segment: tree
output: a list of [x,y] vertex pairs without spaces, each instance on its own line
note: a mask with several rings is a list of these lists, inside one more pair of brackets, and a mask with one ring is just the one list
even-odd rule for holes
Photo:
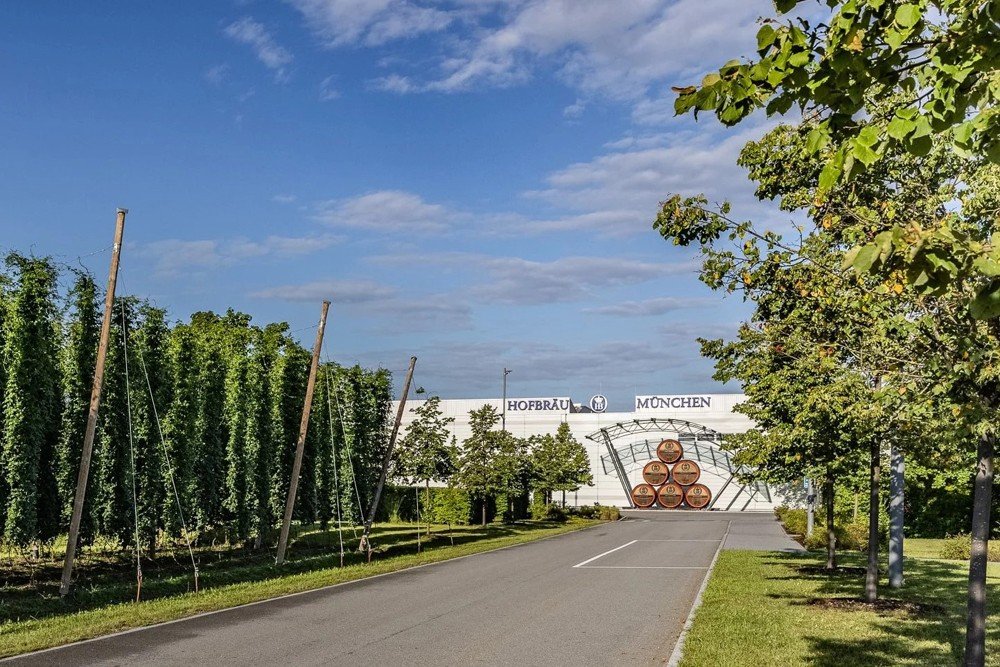
[[266,533],[274,524],[276,515],[271,502],[272,474],[275,457],[275,423],[272,417],[272,394],[271,387],[279,357],[281,347],[288,331],[288,324],[269,324],[262,330],[251,330],[252,346],[247,372],[247,390],[245,400],[246,439],[245,452],[249,477],[247,481],[248,509],[251,515],[251,531],[256,536],[254,548],[261,548]]
[[224,410],[227,434],[226,454],[225,495],[223,503],[227,516],[231,540],[245,542],[250,538],[252,519],[249,486],[250,469],[248,465],[247,430],[247,402],[249,363],[248,347],[251,339],[250,316],[229,310],[223,320],[223,345],[226,368]]
[[[997,168],[976,157],[959,157],[943,142],[932,139],[926,150],[915,154],[901,144],[886,144],[880,157],[847,183],[823,180],[825,167],[800,172],[797,162],[772,161],[772,170],[787,179],[816,173],[810,197],[788,202],[792,209],[806,209],[816,225],[799,248],[790,248],[776,235],[755,230],[751,223],[732,224],[717,218],[707,226],[695,221],[704,215],[703,205],[675,198],[665,203],[661,216],[671,225],[688,215],[688,230],[673,236],[683,243],[728,234],[741,241],[750,240],[748,253],[758,253],[761,245],[781,261],[805,263],[840,279],[839,291],[845,286],[865,286],[865,299],[854,308],[842,309],[852,322],[863,323],[868,305],[900,302],[892,319],[907,335],[887,333],[883,340],[900,341],[903,354],[881,356],[884,374],[899,393],[919,399],[906,404],[906,421],[917,422],[951,407],[955,439],[972,434],[979,439],[979,474],[973,514],[974,555],[970,563],[969,613],[966,655],[971,664],[982,664],[985,584],[985,550],[988,528],[993,447],[998,396],[994,358],[998,341],[993,325],[969,317],[991,292],[983,275],[964,269],[979,261],[969,256],[955,264],[952,249],[970,239],[980,244],[989,237],[997,201]],[[800,134],[808,145],[815,137],[807,122]],[[843,274],[841,266],[854,268],[854,274]],[[884,102],[891,108],[895,98],[889,95]],[[827,251],[827,255],[810,255],[816,249]],[[879,109],[878,102],[868,101],[871,110]],[[838,253],[842,261],[828,262]],[[866,100],[884,93],[878,89]]]
[[579,443],[571,433],[568,423],[563,422],[558,427],[555,435],[549,434],[536,438],[532,444],[532,464],[535,490],[543,495],[546,502],[551,502],[551,492],[557,490],[563,492],[562,505],[565,506],[565,491],[574,491],[583,485],[593,485],[593,480],[589,457],[585,447]]
[[[796,105],[813,121],[807,149],[824,156],[819,188],[826,191],[842,178],[853,178],[892,152],[902,149],[920,157],[928,153],[935,137],[947,142],[952,150],[964,156],[985,155],[1000,163],[997,72],[1000,62],[997,32],[1000,10],[995,3],[979,0],[829,0],[830,16],[814,23],[802,18],[781,18],[805,2],[801,0],[776,0],[778,16],[765,19],[757,35],[757,60],[743,62],[733,59],[703,79],[700,86],[674,88],[679,93],[675,106],[677,113],[711,111],[725,124],[734,125],[762,106],[768,115],[783,114]],[[876,100],[894,99],[892,105],[872,104]]]
[[170,483],[160,435],[160,419],[171,411],[172,379],[168,353],[170,329],[166,321],[166,311],[143,302],[138,308],[139,323],[129,347],[134,353],[129,366],[132,390],[132,407],[135,449],[134,455],[136,472],[138,528],[139,539],[150,555],[156,550],[158,532],[166,527],[165,518],[169,507],[175,502],[172,493],[166,493]]
[[3,355],[6,371],[3,411],[2,458],[6,510],[4,520],[4,537],[9,543],[20,546],[54,537],[58,528],[60,510],[53,464],[57,447],[61,400],[57,362],[57,313],[55,305],[56,271],[49,259],[26,257],[13,253],[6,257],[6,265],[15,272],[15,285],[10,296],[4,323],[5,330]]
[[[168,455],[166,463],[172,472],[173,482],[170,474],[165,475],[164,483],[167,500],[164,510],[166,528],[172,535],[180,534],[182,515],[186,522],[193,517],[195,498],[198,446],[197,421],[199,398],[197,376],[194,371],[197,367],[195,336],[188,324],[179,324],[174,327],[169,338],[167,351],[172,395],[171,405],[163,424]],[[176,484],[180,508],[174,495],[173,484]]]
[[488,500],[504,489],[504,471],[496,464],[504,443],[503,433],[493,430],[500,420],[499,412],[492,406],[487,404],[478,410],[473,410],[469,412],[471,435],[462,442],[457,478],[459,483],[481,507],[481,525],[486,526]]
[[[134,544],[135,512],[133,508],[133,484],[137,485],[132,455],[134,443],[134,414],[129,414],[130,403],[129,384],[126,374],[126,352],[124,338],[134,339],[137,303],[133,297],[117,297],[112,310],[110,334],[94,453],[96,478],[95,483],[94,508],[99,532],[103,535],[115,539],[122,547]],[[133,349],[128,349],[128,370],[138,366]]]
[[[70,520],[92,388],[100,326],[97,301],[97,288],[92,276],[82,271],[76,273],[76,278],[69,294],[71,302],[71,315],[65,330],[61,359],[64,404],[62,413],[57,468],[57,483],[62,501],[61,524],[65,529]],[[89,512],[84,515],[81,527],[81,540],[85,542],[93,533],[93,516]],[[92,478],[86,496],[93,499]]]
[[454,474],[457,466],[457,453],[449,427],[455,418],[444,417],[440,409],[440,397],[432,396],[411,411],[416,416],[408,425],[404,436],[399,442],[394,453],[396,465],[396,475],[408,478],[416,482],[423,481],[425,485],[428,523],[428,535],[430,531],[431,502],[430,489],[430,481],[445,482]]

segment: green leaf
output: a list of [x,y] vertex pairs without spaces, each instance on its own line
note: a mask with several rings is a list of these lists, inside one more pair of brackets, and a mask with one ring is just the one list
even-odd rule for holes
[[782,14],[788,13],[790,11],[798,4],[798,0],[775,0],[775,5],[778,12]]
[[863,246],[855,246],[846,252],[842,261],[841,268],[845,269],[853,267],[857,257]]
[[821,191],[827,191],[836,185],[840,178],[842,173],[842,160],[832,160],[823,167],[819,177],[819,187]]
[[764,24],[757,34],[757,39],[758,51],[763,52],[773,44],[777,35],[776,32],[770,25]]
[[886,42],[891,48],[894,51],[898,50],[909,34],[910,30],[898,30],[894,28],[889,28],[885,33],[884,38]]
[[991,319],[1000,315],[1000,280],[994,280],[991,281],[981,289],[971,303],[969,309],[971,314],[975,319],[982,320]]
[[917,124],[913,121],[895,116],[888,124],[886,129],[889,136],[898,140],[902,140],[912,132]]
[[876,126],[870,125],[866,125],[860,132],[857,137],[856,140],[859,144],[867,147],[871,147],[875,145],[879,139],[880,132]]
[[973,267],[983,274],[992,277],[1000,276],[1000,263],[995,259],[988,256],[980,256],[974,260]]
[[895,21],[897,25],[906,28],[912,28],[921,19],[922,13],[920,8],[917,4],[907,3],[898,7],[895,14]]
[[853,263],[853,268],[860,273],[864,273],[869,271],[873,265],[879,254],[879,250],[876,245],[870,243],[862,247],[854,258]]

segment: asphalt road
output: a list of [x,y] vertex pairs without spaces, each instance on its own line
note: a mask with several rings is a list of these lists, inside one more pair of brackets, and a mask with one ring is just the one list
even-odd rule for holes
[[668,659],[712,558],[727,536],[760,535],[772,526],[780,532],[772,517],[715,513],[650,512],[634,518],[499,551],[464,558],[79,643],[14,659],[13,664],[35,665],[136,664],[179,665],[333,665],[348,664],[474,665],[659,664]]

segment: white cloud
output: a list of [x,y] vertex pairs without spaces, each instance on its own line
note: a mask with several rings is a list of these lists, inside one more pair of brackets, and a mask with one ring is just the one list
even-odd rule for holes
[[220,85],[225,79],[231,67],[227,64],[223,63],[209,67],[204,73],[205,80],[214,85]]
[[340,95],[339,91],[332,85],[335,77],[331,75],[321,81],[319,87],[319,97],[320,101],[329,101],[338,98]]
[[355,304],[383,300],[394,295],[394,289],[370,280],[323,280],[302,284],[277,286],[253,292],[249,295],[254,298],[271,299],[296,302],[304,301],[309,302],[328,299],[337,304]]
[[466,288],[454,297],[473,301],[519,305],[532,305],[583,300],[605,288],[644,283],[667,276],[696,271],[697,264],[689,262],[677,263],[652,263],[617,257],[565,257],[550,261],[537,261],[514,257],[499,257],[470,253],[424,253],[411,255],[386,255],[371,257],[370,261],[384,265],[408,264],[444,268],[453,267],[473,272],[481,281]]
[[241,237],[220,240],[214,239],[192,240],[168,239],[147,243],[140,247],[140,255],[153,261],[154,273],[168,277],[192,270],[205,270],[233,266],[247,260],[265,258],[284,259],[306,255],[326,249],[340,240],[337,236],[327,234],[323,235],[301,237],[269,236],[262,240],[253,240]]
[[[373,44],[431,31],[448,30],[449,39],[442,39],[436,75],[422,72],[416,77],[395,73],[376,82],[376,87],[398,93],[425,91],[457,92],[479,86],[508,86],[529,80],[540,67],[554,68],[561,80],[586,96],[597,95],[636,104],[636,117],[648,122],[663,120],[665,105],[673,100],[669,86],[696,81],[704,72],[719,66],[719,45],[725,44],[727,56],[753,53],[756,18],[773,10],[769,0],[633,0],[623,3],[600,0],[543,0],[449,4],[447,10],[400,0],[291,0],[331,47],[357,43]],[[380,28],[389,14],[397,18],[398,29]],[[578,103],[567,108],[570,115],[579,111]]]
[[319,221],[332,227],[365,229],[378,231],[439,232],[445,230],[456,218],[456,213],[442,205],[428,203],[416,194],[395,190],[381,190],[350,198],[326,201],[320,204],[315,217]]
[[224,32],[227,36],[236,41],[250,46],[259,60],[274,73],[277,80],[282,81],[288,80],[286,68],[293,60],[293,55],[286,49],[278,44],[265,26],[249,17],[244,17],[225,27]]
[[286,194],[277,194],[272,197],[272,201],[278,203],[287,204],[294,203],[297,199],[296,195]]
[[641,317],[660,316],[677,310],[708,305],[717,301],[703,298],[658,297],[641,301],[625,301],[606,306],[587,309],[583,312],[596,314],[629,317]]
[[454,17],[450,12],[404,0],[288,0],[290,4],[302,13],[310,27],[328,47],[336,47],[358,43],[370,46],[377,46],[393,40],[410,38],[421,34],[443,30],[451,23]]

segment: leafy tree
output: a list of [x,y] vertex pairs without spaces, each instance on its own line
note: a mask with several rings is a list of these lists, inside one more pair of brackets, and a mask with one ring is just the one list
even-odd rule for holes
[[499,475],[501,488],[497,501],[497,508],[504,507],[503,518],[506,522],[514,521],[518,516],[517,502],[526,502],[533,476],[532,463],[529,447],[529,440],[516,437],[506,431],[501,431],[497,434],[498,448],[494,464]]
[[57,313],[55,305],[56,271],[49,259],[31,258],[12,253],[6,257],[6,265],[15,272],[15,283],[6,309],[3,357],[6,372],[3,410],[2,465],[5,498],[4,537],[11,544],[24,546],[33,541],[53,538],[57,530],[60,511],[53,463],[59,435],[58,430],[61,400],[57,362]]
[[131,395],[135,448],[135,459],[139,539],[149,554],[155,552],[158,532],[166,527],[165,518],[169,506],[175,502],[172,493],[168,494],[167,463],[164,458],[158,421],[170,412],[172,384],[168,352],[170,331],[164,310],[143,302],[138,308],[139,324],[130,347],[134,354],[130,361]]
[[426,507],[431,508],[430,481],[445,482],[454,474],[457,466],[457,451],[449,427],[455,418],[444,417],[440,409],[440,398],[434,395],[410,411],[416,416],[407,427],[405,435],[399,442],[394,453],[396,468],[396,475],[425,483]]
[[246,415],[246,463],[249,475],[248,482],[248,509],[252,516],[251,529],[256,538],[255,547],[260,549],[265,534],[274,524],[275,516],[271,502],[272,476],[275,457],[275,423],[272,417],[272,396],[271,387],[282,346],[288,330],[288,324],[269,324],[262,330],[251,330],[252,350],[247,370]]
[[469,411],[471,435],[462,442],[457,479],[460,484],[480,506],[482,526],[487,524],[487,500],[504,490],[505,482],[504,471],[497,465],[504,443],[503,432],[493,430],[501,418],[493,406],[487,404],[478,410]]
[[249,473],[247,449],[247,403],[249,364],[248,346],[251,338],[250,316],[230,310],[223,319],[223,351],[226,366],[224,410],[227,434],[224,508],[226,512],[231,539],[245,543],[250,537],[252,520],[249,489]]
[[164,433],[168,454],[167,464],[172,471],[180,501],[181,508],[177,508],[170,476],[166,474],[164,482],[167,501],[164,509],[166,528],[172,534],[179,534],[181,527],[180,510],[186,520],[192,519],[195,500],[197,461],[199,447],[197,424],[200,397],[196,372],[197,364],[197,351],[195,337],[189,324],[177,324],[172,331],[168,344],[168,368],[171,375],[171,405],[164,422]]
[[[97,300],[97,289],[93,278],[85,272],[78,272],[69,294],[72,304],[71,316],[65,330],[61,359],[64,403],[58,452],[57,481],[60,497],[63,501],[61,520],[63,527],[68,527],[76,485],[83,440],[88,415],[100,328]],[[86,513],[81,526],[81,539],[85,540],[93,531],[92,520],[88,521],[91,513]],[[88,488],[87,497],[93,498],[93,488]]]
[[471,505],[469,495],[464,489],[450,485],[436,490],[432,497],[431,513],[435,521],[448,525],[449,536],[452,546],[454,542],[451,530],[453,524],[467,524],[471,511]]
[[[137,481],[133,476],[132,456],[133,434],[130,430],[129,396],[126,372],[126,353],[123,337],[134,338],[137,302],[133,297],[116,297],[113,309],[102,394],[94,452],[95,466],[91,473],[96,475],[94,504],[98,527],[101,534],[114,538],[123,546],[134,544],[135,513],[133,507],[133,485]],[[128,349],[128,370],[138,366],[133,349]]]
[[229,438],[225,417],[226,377],[225,343],[223,335],[224,326],[217,314],[210,312],[199,312],[191,316],[191,327],[195,337],[196,349],[197,415],[195,421],[197,456],[195,463],[199,473],[195,476],[194,495],[195,501],[193,518],[197,525],[203,528],[222,525],[226,483],[226,448]]

